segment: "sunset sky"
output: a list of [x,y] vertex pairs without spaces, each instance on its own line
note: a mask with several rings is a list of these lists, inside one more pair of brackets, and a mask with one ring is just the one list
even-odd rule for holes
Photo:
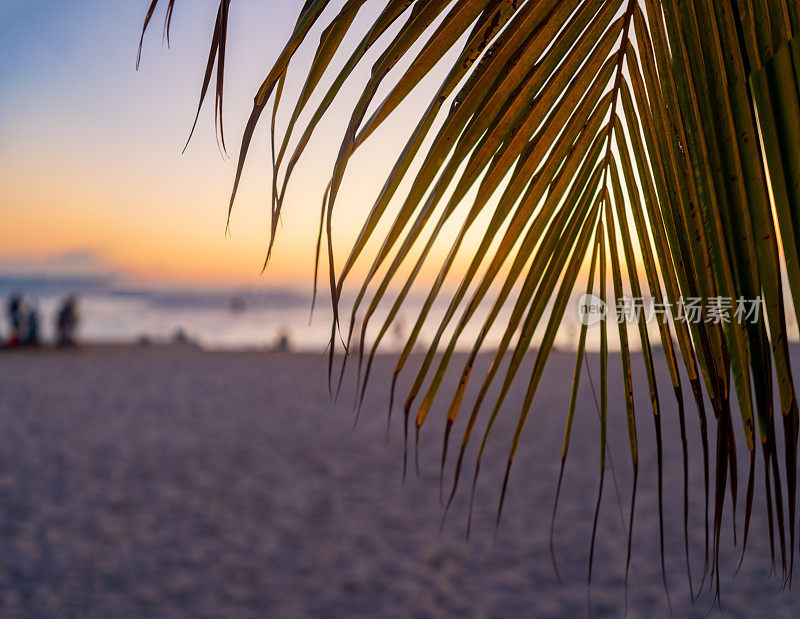
[[[260,127],[246,167],[244,182],[232,217],[230,238],[224,238],[226,210],[241,132],[256,89],[288,37],[301,3],[296,0],[240,0],[233,4],[226,74],[225,126],[230,159],[222,157],[214,135],[213,104],[205,107],[188,151],[180,155],[194,115],[217,4],[216,0],[177,4],[173,21],[171,52],[161,42],[163,6],[146,38],[141,69],[135,72],[136,50],[148,0],[1,0],[0,19],[0,268],[9,271],[24,265],[56,265],[77,255],[98,267],[120,272],[127,279],[170,283],[303,284],[310,282],[321,198],[356,89],[347,89],[320,134],[312,141],[293,179],[272,263],[264,275],[258,274],[265,255],[271,171],[268,167],[268,122]],[[380,187],[381,180],[401,147],[400,128],[406,131],[426,102],[419,98],[400,109],[394,121],[354,159],[340,197],[334,221],[338,256],[344,252]],[[311,45],[297,59],[295,76],[287,85],[287,95],[298,90],[303,70],[313,55]],[[318,40],[316,29],[309,40]]]

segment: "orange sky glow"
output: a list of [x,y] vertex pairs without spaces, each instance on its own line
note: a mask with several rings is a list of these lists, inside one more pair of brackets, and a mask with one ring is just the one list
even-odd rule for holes
[[[256,89],[289,34],[300,3],[295,0],[240,0],[232,14],[226,68],[225,125],[229,158],[218,149],[213,120],[213,102],[204,108],[188,150],[181,154],[196,107],[216,2],[200,3],[175,11],[171,51],[160,42],[160,23],[147,34],[140,72],[135,71],[136,48],[148,0],[76,0],[66,7],[54,0],[12,0],[5,14],[0,12],[0,210],[0,272],[8,262],[39,261],[68,252],[88,252],[127,280],[183,285],[311,286],[321,200],[358,88],[345,88],[305,152],[289,186],[275,248],[268,269],[261,274],[268,239],[271,172],[267,121],[257,131],[226,238],[227,206],[241,133]],[[352,159],[334,210],[334,252],[339,269],[387,174],[441,75],[432,74]],[[291,68],[277,124],[286,123],[319,34],[315,31]],[[457,229],[451,222],[419,278],[432,282]],[[487,215],[474,224],[453,267],[451,280],[466,269],[471,251],[478,245]],[[361,85],[369,70],[369,61],[350,78]],[[364,260],[354,270],[351,285],[370,268]],[[327,280],[327,259],[323,254],[320,280]],[[336,71],[345,61],[341,52],[331,67]],[[371,16],[367,8],[359,18],[365,27]]]
[[[79,0],[70,10],[50,0],[12,3],[11,16],[0,22],[5,56],[0,68],[0,206],[4,215],[0,235],[0,260],[39,259],[69,251],[89,251],[127,278],[159,282],[267,285],[280,284],[310,285],[321,199],[354,94],[348,91],[331,110],[330,120],[310,144],[290,186],[275,249],[268,269],[261,275],[269,226],[268,213],[270,178],[267,123],[263,125],[249,157],[243,185],[231,218],[230,237],[225,236],[227,205],[241,132],[256,88],[289,32],[299,4],[293,0],[265,3],[254,0],[239,2],[232,18],[226,92],[225,125],[230,159],[220,154],[213,130],[213,105],[204,109],[187,153],[180,154],[193,118],[213,16],[211,3],[175,13],[171,51],[161,45],[158,27],[146,38],[141,70],[137,74],[133,64],[146,2],[107,2]],[[334,213],[336,264],[340,265],[402,144],[403,134],[425,104],[420,98],[399,109],[395,117],[353,160]],[[290,78],[286,92],[300,88],[304,62],[310,62],[311,46],[298,60],[294,82]],[[364,273],[368,265],[360,265],[355,274]]]

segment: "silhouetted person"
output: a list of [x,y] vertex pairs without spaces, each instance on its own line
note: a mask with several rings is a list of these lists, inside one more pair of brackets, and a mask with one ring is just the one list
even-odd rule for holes
[[57,341],[59,346],[73,346],[75,343],[75,335],[77,328],[78,321],[77,302],[75,298],[71,296],[65,299],[58,312],[56,321],[57,333]]
[[287,352],[291,346],[288,333],[284,330],[281,330],[278,336],[274,346],[274,350],[280,352]]
[[9,298],[7,304],[7,312],[9,319],[11,330],[8,346],[17,346],[22,340],[22,320],[23,300],[21,295],[13,294]]
[[25,337],[23,341],[25,345],[33,346],[37,346],[41,345],[40,336],[39,317],[38,308],[33,304],[28,311],[26,319],[27,325],[27,329]]
[[178,327],[172,336],[172,340],[173,344],[180,345],[190,345],[194,343],[186,332],[182,327]]

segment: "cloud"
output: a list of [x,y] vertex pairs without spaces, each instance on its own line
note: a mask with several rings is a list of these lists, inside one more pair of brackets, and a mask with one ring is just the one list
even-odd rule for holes
[[18,256],[0,257],[0,278],[32,278],[65,279],[107,280],[113,279],[117,274],[116,270],[102,254],[86,249],[76,249],[44,257]]

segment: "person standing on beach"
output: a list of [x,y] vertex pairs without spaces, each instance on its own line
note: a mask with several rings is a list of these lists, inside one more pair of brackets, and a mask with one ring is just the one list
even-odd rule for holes
[[26,322],[26,334],[23,343],[28,346],[39,346],[41,343],[40,337],[39,314],[37,305],[34,302],[27,311]]
[[9,319],[11,329],[8,346],[16,346],[21,342],[22,336],[22,310],[23,300],[21,295],[17,294],[12,294],[9,298],[7,304],[7,312]]
[[58,312],[56,322],[58,337],[57,341],[59,346],[65,347],[75,345],[75,334],[78,322],[77,301],[72,295],[65,299]]

